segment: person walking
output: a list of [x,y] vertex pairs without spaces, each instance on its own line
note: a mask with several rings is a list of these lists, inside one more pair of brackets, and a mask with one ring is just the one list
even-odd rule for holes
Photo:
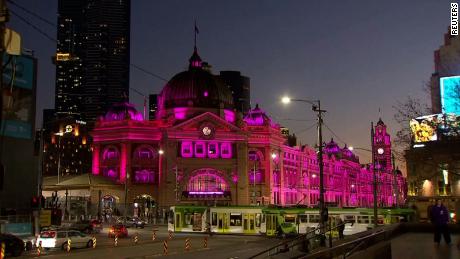
[[441,200],[437,200],[435,205],[432,207],[431,214],[431,220],[434,225],[435,229],[434,234],[434,242],[439,246],[441,239],[441,234],[442,234],[446,243],[449,244],[451,243],[451,237],[449,231],[448,225],[449,219],[449,213],[446,207],[442,204]]
[[342,233],[344,233],[345,225],[343,221],[339,215],[336,219],[336,223],[337,229],[339,235],[339,239],[343,239],[344,238],[344,234]]

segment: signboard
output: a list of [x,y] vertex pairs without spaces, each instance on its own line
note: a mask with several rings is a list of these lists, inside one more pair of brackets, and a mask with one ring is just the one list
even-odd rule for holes
[[414,143],[419,143],[423,142],[436,141],[448,138],[460,138],[460,115],[452,114],[434,114],[432,115],[422,116],[417,118],[410,121],[410,126],[412,137]]
[[444,77],[440,78],[440,85],[441,99],[442,113],[452,113],[460,115],[460,76],[454,76],[450,77]]
[[34,109],[35,111],[35,99],[34,95],[35,81],[35,59],[27,56],[11,56],[5,54],[3,58],[3,64],[5,67],[3,74],[3,83],[2,96],[3,100],[2,115],[2,119],[0,127],[0,134],[6,136],[27,139],[32,139],[33,126],[35,118]]
[[51,217],[52,211],[47,209],[43,209],[41,210],[40,219],[40,225],[41,227],[50,226],[51,224]]

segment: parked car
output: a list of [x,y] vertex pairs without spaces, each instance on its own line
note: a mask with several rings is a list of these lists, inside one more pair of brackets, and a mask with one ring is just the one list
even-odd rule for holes
[[70,228],[86,233],[100,233],[102,229],[102,222],[94,219],[95,220],[85,220],[72,224]]
[[13,256],[14,257],[20,256],[24,250],[24,242],[19,238],[11,234],[0,234],[0,243],[5,243],[5,254],[8,254]]
[[128,231],[126,226],[122,224],[115,224],[117,225],[113,225],[109,230],[108,235],[109,238],[112,238],[116,236],[119,237],[128,237]]
[[67,248],[67,240],[70,239],[71,241],[71,248],[77,248],[92,247],[93,243],[92,237],[88,236],[81,232],[76,230],[52,230],[46,231],[41,232],[39,237],[37,240],[37,244],[41,243],[42,247],[47,249],[54,248],[60,248],[64,250]]

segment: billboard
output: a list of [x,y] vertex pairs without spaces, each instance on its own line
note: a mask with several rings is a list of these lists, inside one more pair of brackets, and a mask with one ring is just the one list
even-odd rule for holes
[[436,114],[418,117],[410,121],[410,126],[412,137],[413,142],[416,143],[443,140],[451,138],[460,138],[460,115],[452,114]]
[[13,56],[5,54],[3,57],[3,66],[4,64],[3,79],[2,100],[3,104],[2,111],[2,119],[0,127],[0,134],[4,136],[26,139],[31,139],[33,136],[33,128],[35,117],[35,93],[34,95],[36,80],[35,76],[36,72],[36,63],[34,57],[24,56]]
[[447,114],[452,113],[460,115],[460,76],[453,76],[449,77],[441,77],[440,80],[441,103],[442,108],[442,112]]

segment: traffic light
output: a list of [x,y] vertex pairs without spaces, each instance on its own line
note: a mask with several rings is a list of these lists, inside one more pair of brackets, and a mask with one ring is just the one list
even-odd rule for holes
[[31,200],[31,207],[35,209],[37,209],[39,206],[39,198],[35,196],[33,196]]

